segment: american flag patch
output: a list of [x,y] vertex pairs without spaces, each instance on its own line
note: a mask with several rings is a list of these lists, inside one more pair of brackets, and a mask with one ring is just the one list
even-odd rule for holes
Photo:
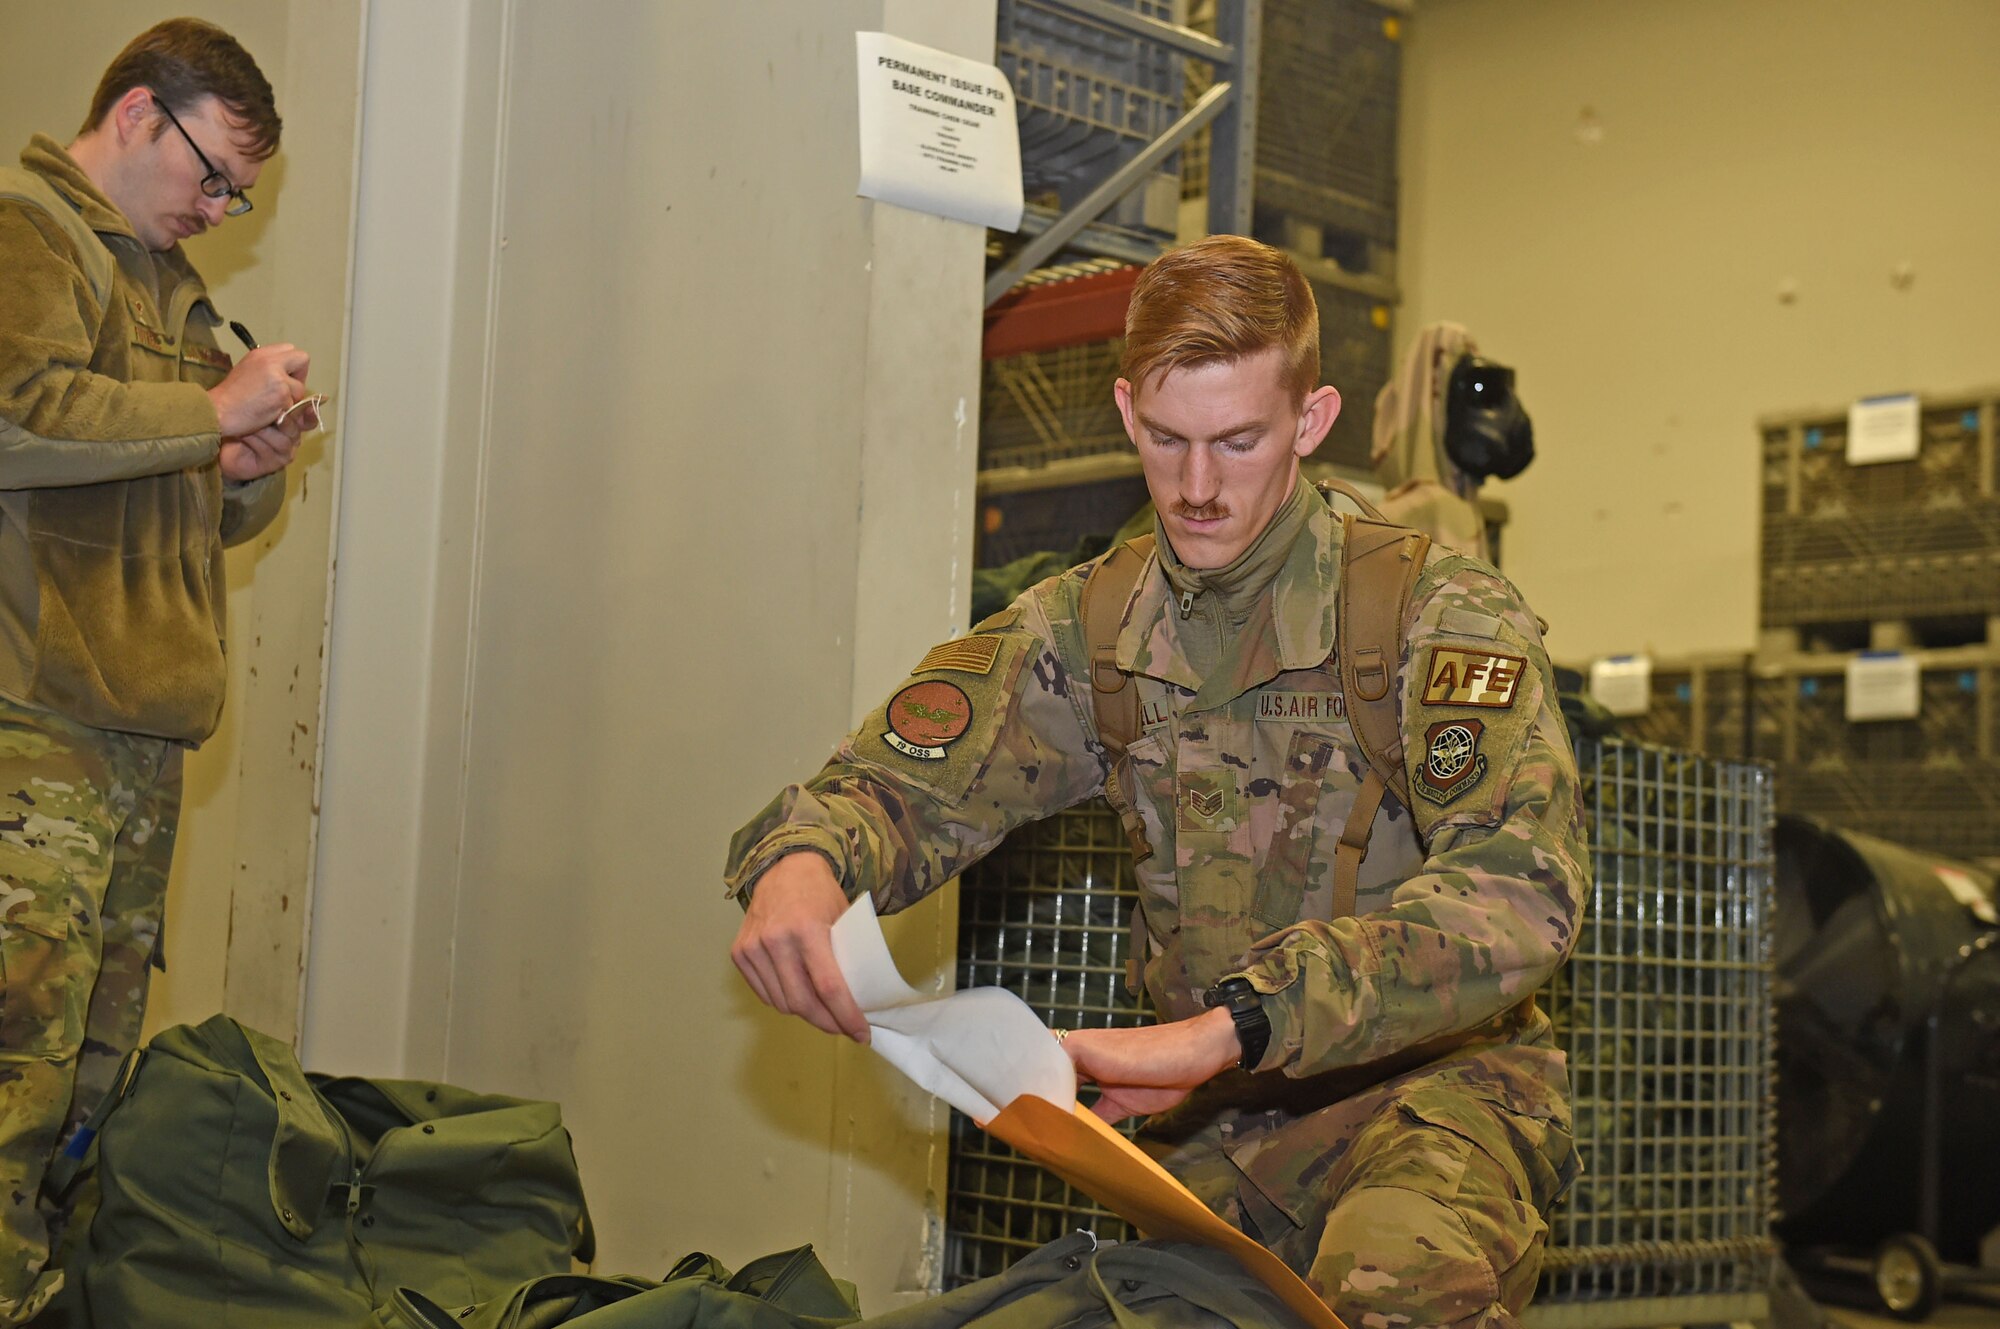
[[1001,643],[999,635],[979,634],[960,638],[935,647],[926,654],[912,673],[920,673],[936,670],[952,670],[976,674],[988,674],[994,665]]

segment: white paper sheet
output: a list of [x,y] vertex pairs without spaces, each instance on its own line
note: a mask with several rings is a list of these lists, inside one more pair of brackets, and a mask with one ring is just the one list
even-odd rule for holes
[[1614,716],[1627,717],[1645,715],[1651,707],[1651,662],[1648,656],[1617,656],[1598,660],[1592,666],[1588,690]]
[[1913,394],[1894,395],[1861,399],[1850,406],[1846,458],[1850,464],[1866,464],[1918,458],[1921,444],[1919,399]]
[[1846,671],[1845,718],[1851,722],[1917,718],[1921,707],[1921,679],[1920,662],[1916,656],[1892,652],[1862,652],[1849,658]]
[[996,67],[879,32],[857,32],[860,152],[859,195],[969,223],[1016,231],[1024,209],[1017,111],[1010,85]]
[[997,987],[974,988],[927,998],[904,982],[889,951],[870,896],[864,893],[847,910],[832,929],[832,947],[839,967],[871,1027],[871,1046],[912,1080],[984,1125],[1019,1094],[1035,1094],[1067,1113],[1075,1104],[1076,1083],[1073,1065],[1045,1025],[1018,996]]

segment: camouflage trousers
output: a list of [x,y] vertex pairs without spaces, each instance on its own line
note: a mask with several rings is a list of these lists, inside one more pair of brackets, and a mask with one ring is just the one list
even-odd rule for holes
[[1302,1184],[1277,1185],[1253,1162],[1263,1145],[1284,1146],[1302,1119],[1264,1111],[1225,1111],[1201,1129],[1177,1133],[1174,1141],[1139,1141],[1213,1210],[1278,1255],[1323,1298],[1350,1329],[1512,1328],[1533,1294],[1548,1232],[1542,1216],[1576,1172],[1571,1139],[1556,1123],[1512,1113],[1498,1104],[1448,1088],[1432,1087],[1413,1091],[1364,1093],[1311,1115],[1316,1156],[1290,1171]]
[[51,713],[0,699],[0,1326],[25,1323],[39,1313],[62,1284],[48,1257],[67,1214],[39,1194],[45,1172],[60,1141],[89,1115],[108,1090],[125,1053],[138,1043],[161,926],[181,792],[182,749],[165,741],[90,729]]

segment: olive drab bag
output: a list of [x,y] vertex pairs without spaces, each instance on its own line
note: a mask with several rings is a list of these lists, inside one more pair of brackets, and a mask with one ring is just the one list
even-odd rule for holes
[[1271,1291],[1222,1250],[1190,1244],[1152,1240],[1101,1246],[1089,1232],[1078,1232],[1033,1251],[1003,1273],[864,1321],[856,1329],[1151,1329],[1300,1329],[1302,1323]]
[[82,1205],[64,1255],[66,1277],[57,1323],[77,1329],[248,1329],[362,1329],[382,1323],[397,1289],[408,1286],[455,1306],[485,1301],[537,1276],[570,1271],[572,1257],[592,1259],[594,1241],[571,1144],[555,1104],[475,1093],[440,1083],[307,1076],[288,1045],[218,1015],[201,1024],[164,1030],[131,1059],[120,1084],[85,1130],[96,1129],[83,1160],[96,1196],[94,1213]]
[[394,1329],[551,1329],[555,1326],[601,1329],[829,1329],[853,1324],[860,1317],[854,1286],[828,1274],[810,1245],[761,1257],[733,1274],[711,1256],[698,1253],[684,1257],[660,1284],[645,1279],[563,1275],[538,1278],[485,1305],[451,1308],[409,1289],[397,1294],[388,1324]]

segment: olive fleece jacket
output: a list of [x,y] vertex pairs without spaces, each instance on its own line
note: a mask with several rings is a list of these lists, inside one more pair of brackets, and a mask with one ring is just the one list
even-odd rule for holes
[[[37,134],[21,155],[22,169],[54,189],[54,198],[14,170],[0,176],[0,416],[0,694],[98,728],[197,743],[214,731],[224,692],[225,545],[247,540],[269,523],[284,499],[282,472],[245,484],[225,483],[219,468],[220,424],[207,393],[232,367],[214,334],[221,322],[199,277],[178,246],[160,254],[145,249],[126,218],[55,141]],[[85,252],[86,228],[113,259]],[[66,203],[75,215],[65,219],[49,209]]]

